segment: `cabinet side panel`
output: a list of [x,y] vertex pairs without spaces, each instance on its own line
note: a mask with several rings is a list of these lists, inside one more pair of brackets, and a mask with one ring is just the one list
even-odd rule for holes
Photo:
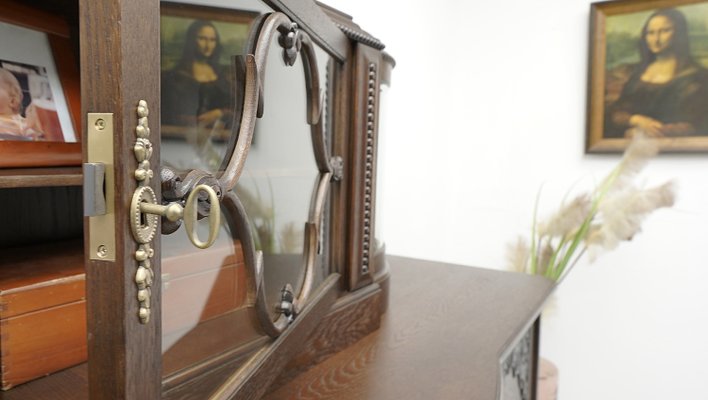
[[352,130],[349,138],[350,168],[347,179],[350,192],[349,198],[348,233],[348,255],[347,259],[349,290],[355,290],[373,282],[372,260],[374,255],[374,243],[376,168],[376,153],[378,121],[378,104],[380,51],[357,42],[354,52],[354,66],[352,80],[353,84],[352,88],[353,98]]

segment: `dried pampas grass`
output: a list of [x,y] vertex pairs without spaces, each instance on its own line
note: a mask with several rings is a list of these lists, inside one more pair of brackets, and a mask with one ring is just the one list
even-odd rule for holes
[[514,270],[543,275],[558,281],[573,267],[586,251],[590,252],[591,259],[595,258],[600,251],[614,249],[623,241],[629,240],[641,231],[641,224],[648,215],[659,208],[671,207],[675,200],[675,183],[669,182],[650,188],[639,187],[632,182],[653,156],[657,154],[658,148],[657,142],[642,135],[635,135],[619,163],[601,182],[591,193],[582,193],[566,204],[561,205],[560,209],[545,221],[536,222],[535,211],[530,247],[525,239],[519,238],[515,244],[509,246],[509,261]]

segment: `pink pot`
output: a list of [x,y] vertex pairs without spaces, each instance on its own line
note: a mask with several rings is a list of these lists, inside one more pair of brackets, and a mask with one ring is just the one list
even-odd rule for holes
[[539,362],[538,382],[537,393],[537,400],[557,400],[558,380],[558,369],[553,363],[546,359],[540,357]]

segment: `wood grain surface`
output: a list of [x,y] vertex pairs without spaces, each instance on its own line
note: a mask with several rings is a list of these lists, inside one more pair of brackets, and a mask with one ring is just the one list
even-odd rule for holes
[[82,177],[82,171],[80,167],[68,167],[66,168],[26,168],[0,169],[0,188],[34,187],[51,186],[81,186],[83,182]]
[[379,328],[383,310],[384,298],[388,295],[383,292],[378,284],[373,284],[354,293],[346,295],[337,301],[330,312],[322,321],[317,328],[300,348],[299,353],[291,359],[282,372],[269,388],[269,392],[274,391],[303,372],[356,342],[368,334]]
[[500,355],[537,317],[544,301],[553,288],[552,282],[540,277],[395,257],[389,257],[391,265],[391,294],[389,308],[380,329],[301,375],[265,398],[269,400],[284,399],[365,399],[369,400],[416,399],[482,399],[497,399]]
[[0,400],[85,400],[89,399],[88,390],[87,364],[85,363],[72,368],[67,369],[55,374],[50,375],[39,380],[18,386],[6,392],[0,392]]
[[[382,321],[380,329],[300,375],[264,398],[269,400],[280,399],[426,399],[474,399],[484,400],[497,398],[497,386],[500,354],[535,320],[544,301],[553,288],[552,282],[539,277],[388,256],[391,267],[391,289],[389,308]],[[86,369],[85,364],[29,383],[0,394],[1,400],[32,399],[87,399]],[[375,297],[363,296],[362,300],[371,301]]]

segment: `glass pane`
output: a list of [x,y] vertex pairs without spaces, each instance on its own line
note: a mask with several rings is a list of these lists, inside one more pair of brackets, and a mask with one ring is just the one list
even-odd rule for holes
[[[257,325],[253,306],[247,299],[247,272],[240,240],[232,228],[241,222],[232,220],[222,206],[222,223],[217,242],[207,250],[198,250],[188,240],[183,227],[171,234],[162,236],[162,286],[163,372],[166,398],[198,398],[202,395],[184,394],[179,384],[194,375],[190,372],[212,370],[215,365],[229,365],[215,375],[200,382],[200,391],[205,399],[228,375],[268,340]],[[319,173],[314,157],[310,126],[306,122],[306,93],[304,69],[301,54],[293,67],[285,66],[276,34],[271,43],[265,70],[260,72],[265,78],[263,97],[264,115],[256,123],[253,141],[242,175],[234,191],[242,203],[248,215],[257,249],[263,252],[266,295],[273,318],[282,287],[289,282],[297,293],[302,285],[304,266],[305,226],[310,214],[311,201]],[[172,61],[180,59],[189,28],[196,20],[205,19],[218,31],[219,42],[224,43],[221,61],[213,71],[227,70],[226,43],[233,45],[229,51],[236,56],[243,48],[243,35],[229,32],[220,22],[227,21],[234,15],[252,14],[220,8],[163,3],[163,12],[170,20],[163,18],[162,59],[163,63],[162,134],[161,151],[163,166],[172,167],[179,174],[191,169],[203,169],[216,175],[237,132],[237,121],[217,133],[213,126],[199,126],[198,115],[190,111],[189,118],[178,118],[181,114],[168,115],[176,106],[184,107],[186,102],[207,103],[205,99],[186,99],[170,92],[164,85],[174,85],[176,75],[188,81],[188,70],[176,71],[178,61],[168,65],[166,53],[171,53]],[[220,7],[238,7],[253,13],[271,11],[262,5],[248,2],[220,1],[209,4]],[[320,85],[324,87],[329,56],[317,49]],[[324,250],[317,258],[316,281],[321,281],[325,273]],[[199,222],[200,238],[207,238],[208,219]],[[229,77],[241,83],[238,74]],[[164,42],[181,40],[181,44]]]
[[[163,375],[167,376],[195,363],[215,356],[238,345],[257,339],[259,335],[249,322],[249,316],[246,301],[246,278],[240,241],[234,239],[224,222],[217,240],[213,246],[204,250],[197,250],[188,239],[182,227],[171,235],[163,235],[162,287]],[[204,219],[199,225],[200,238],[207,238],[208,228]]]
[[243,174],[235,190],[242,202],[250,218],[257,250],[263,251],[266,298],[274,319],[276,315],[275,307],[279,302],[281,289],[289,283],[297,296],[301,288],[305,265],[304,255],[305,237],[305,224],[308,220],[312,192],[319,174],[314,157],[310,129],[306,121],[306,93],[304,69],[301,56],[293,66],[286,66],[282,59],[282,48],[278,45],[277,35],[272,40],[269,51],[265,74],[264,101],[264,115],[257,123],[252,144]]
[[[234,142],[239,129],[241,97],[238,93],[244,82],[241,68],[232,67],[243,53],[253,20],[259,15],[273,11],[258,1],[213,1],[207,6],[161,2],[161,135],[161,166],[172,168],[179,176],[192,169],[204,170],[217,176],[224,159],[230,156],[229,144]],[[176,395],[179,383],[197,374],[189,373],[202,367],[207,369],[225,361],[232,361],[248,351],[243,348],[260,346],[265,338],[255,325],[252,305],[247,303],[247,282],[241,242],[229,228],[233,223],[222,206],[222,221],[218,237],[213,246],[204,250],[197,249],[188,239],[183,226],[173,233],[162,236],[162,342],[165,397]],[[198,223],[199,236],[203,241],[208,235],[208,219]],[[202,388],[204,398],[213,388]],[[203,396],[190,394],[188,399]]]
[[242,104],[243,67],[240,61],[252,23],[259,13],[248,9],[230,10],[174,3],[161,3],[161,111],[162,159],[163,165],[178,171],[201,169],[216,173],[227,154],[229,140],[237,135],[240,119],[240,108]]
[[388,101],[391,82],[391,75],[394,64],[393,58],[385,57],[381,66],[380,79],[379,105],[378,116],[379,120],[377,141],[376,174],[376,200],[374,234],[377,250],[383,246],[385,237],[385,233],[383,230],[383,223],[384,217],[383,213],[386,183],[385,182],[386,160],[385,155],[389,140],[388,129]]

